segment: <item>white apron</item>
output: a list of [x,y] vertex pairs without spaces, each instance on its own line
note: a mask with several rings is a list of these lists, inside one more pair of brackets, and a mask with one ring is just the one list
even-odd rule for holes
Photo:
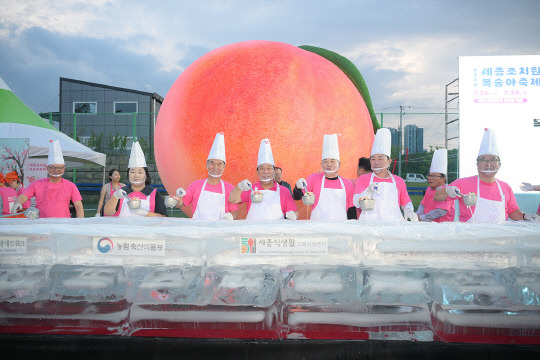
[[[373,195],[373,199],[375,200],[374,209],[370,211],[362,211],[358,220],[365,221],[374,221],[378,220],[389,221],[405,221],[405,220],[400,210],[399,203],[399,196],[397,187],[393,176],[391,173],[390,176],[392,183],[382,182],[377,182],[378,186],[378,190]],[[374,173],[372,173],[370,180],[370,184],[373,183]]]
[[[121,217],[141,217],[141,215],[139,215],[130,210],[126,199],[124,198],[119,200],[122,202],[121,210],[118,216]],[[140,199],[140,208],[145,210],[150,211],[150,198],[151,194],[144,199]],[[130,196],[128,195],[128,197],[132,197]]]
[[340,176],[338,178],[341,184],[341,189],[328,189],[324,188],[325,180],[325,176],[323,176],[321,184],[319,199],[316,207],[313,209],[310,220],[318,221],[321,220],[347,220],[346,197],[346,189]]
[[477,189],[477,203],[472,217],[466,222],[470,223],[479,224],[494,223],[503,222],[506,220],[505,197],[499,183],[497,179],[496,181],[501,197],[501,201],[492,200],[481,198],[480,193],[479,178],[478,176]]
[[262,190],[253,189],[263,193],[263,201],[259,203],[251,203],[250,209],[246,217],[246,220],[284,220],[284,215],[281,208],[280,193],[280,186],[276,183],[277,188],[276,191],[266,190],[262,189]]
[[197,207],[194,214],[193,213],[192,219],[205,220],[222,220],[225,213],[225,189],[224,182],[221,180],[222,193],[218,193],[207,191],[205,191],[207,180],[205,180],[197,203]]

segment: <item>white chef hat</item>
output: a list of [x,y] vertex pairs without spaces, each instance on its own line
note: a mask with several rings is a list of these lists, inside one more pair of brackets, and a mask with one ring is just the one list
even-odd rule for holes
[[128,168],[144,167],[148,167],[147,166],[144,154],[140,145],[138,141],[132,144],[132,145],[128,166]]
[[213,143],[212,147],[208,156],[207,160],[214,159],[221,160],[226,163],[225,151],[225,147],[224,134],[222,133],[217,133]]
[[379,154],[383,154],[390,157],[391,153],[391,134],[389,129],[385,128],[379,128],[375,136],[371,152],[371,155]]
[[274,165],[274,161],[270,143],[269,139],[263,139],[260,144],[260,146],[258,156],[258,161],[257,166],[268,163]]
[[493,130],[486,128],[485,127],[485,132],[484,132],[479,151],[478,156],[487,155],[495,155],[495,156],[499,157],[499,155],[497,143],[495,136],[495,134]]
[[339,161],[340,160],[338,142],[338,134],[327,135],[325,134],[324,136],[323,143],[322,160],[327,159],[335,159]]
[[447,175],[447,149],[438,149],[434,152],[433,156],[429,173],[441,173]]
[[64,160],[59,140],[53,140],[50,145],[48,156],[47,165],[56,165],[54,164],[60,165],[58,164],[65,165]]

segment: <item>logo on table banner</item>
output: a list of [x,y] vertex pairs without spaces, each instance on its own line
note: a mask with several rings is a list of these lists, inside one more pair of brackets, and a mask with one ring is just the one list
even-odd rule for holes
[[165,240],[156,240],[115,238],[103,237],[93,237],[93,255],[118,255],[141,256],[165,256]]
[[311,238],[289,237],[240,237],[240,250],[241,254],[260,255],[328,255],[328,238]]
[[107,253],[111,251],[113,249],[114,245],[112,241],[108,238],[102,238],[98,240],[97,245],[97,250],[101,253]]

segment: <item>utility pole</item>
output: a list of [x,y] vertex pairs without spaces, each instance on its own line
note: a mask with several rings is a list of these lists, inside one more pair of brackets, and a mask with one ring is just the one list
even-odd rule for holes
[[402,135],[403,137],[402,130],[402,120],[403,110],[403,106],[400,106],[400,120],[399,131],[398,150],[398,176],[401,177],[401,169],[402,151]]

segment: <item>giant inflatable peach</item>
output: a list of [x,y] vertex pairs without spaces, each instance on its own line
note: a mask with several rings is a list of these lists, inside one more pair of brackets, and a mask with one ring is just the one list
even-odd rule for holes
[[[276,166],[283,167],[283,179],[293,185],[298,179],[320,170],[323,134],[339,133],[341,165],[340,175],[350,179],[355,178],[358,158],[369,155],[374,135],[372,117],[358,89],[344,72],[332,62],[317,54],[285,43],[265,41],[246,41],[225,46],[209,52],[191,64],[177,79],[166,96],[157,119],[154,147],[157,166],[162,182],[169,193],[174,193],[177,187],[186,187],[195,180],[207,177],[206,160],[216,133],[224,132],[227,162],[223,179],[235,185],[245,178],[255,183],[258,151],[260,140],[267,137],[270,141]],[[306,208],[298,202],[299,209],[305,216]]]

